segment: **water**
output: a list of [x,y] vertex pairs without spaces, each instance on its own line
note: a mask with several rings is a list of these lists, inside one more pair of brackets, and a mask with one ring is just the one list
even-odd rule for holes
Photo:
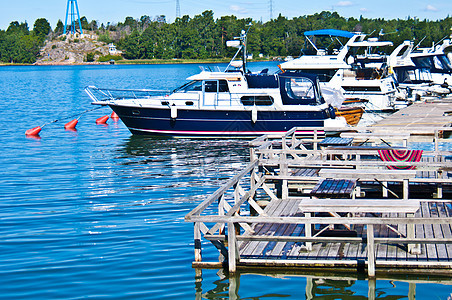
[[[238,140],[213,141],[209,140],[163,139],[132,136],[122,123],[109,122],[107,126],[95,125],[95,119],[110,112],[108,107],[82,115],[76,132],[65,131],[62,126],[74,116],[92,107],[82,88],[88,85],[103,87],[172,89],[184,83],[186,77],[199,72],[198,65],[158,65],[150,66],[0,67],[0,124],[2,153],[0,157],[0,297],[6,299],[278,299],[304,299],[311,295],[316,299],[366,299],[368,295],[368,282],[364,280],[315,277],[313,290],[306,290],[308,277],[300,275],[242,274],[231,280],[217,270],[204,270],[200,276],[190,267],[193,260],[193,224],[184,222],[184,216],[210,193],[245,166],[248,159],[247,141]],[[407,298],[410,288],[406,281],[379,280],[376,284],[378,299],[394,299]],[[452,292],[452,286],[427,281],[416,285],[416,299],[446,299]],[[61,121],[44,126],[40,139],[25,138],[24,131],[55,120]],[[205,242],[203,255],[208,260],[216,259],[217,253]],[[277,63],[256,63],[249,66],[256,71],[268,67],[274,71]]]

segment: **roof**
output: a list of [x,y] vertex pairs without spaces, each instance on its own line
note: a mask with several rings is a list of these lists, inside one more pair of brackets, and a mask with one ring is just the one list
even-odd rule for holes
[[308,31],[304,32],[304,35],[307,36],[334,36],[350,38],[354,36],[356,34],[347,31],[332,29],[322,29],[320,30]]

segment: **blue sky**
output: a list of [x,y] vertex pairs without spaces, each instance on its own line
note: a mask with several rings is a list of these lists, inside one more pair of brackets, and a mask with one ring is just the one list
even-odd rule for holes
[[[235,15],[240,18],[250,17],[256,20],[268,21],[270,17],[270,3],[272,3],[272,16],[277,17],[280,13],[284,16],[289,18],[316,13],[325,10],[335,11],[345,17],[357,17],[361,15],[367,18],[404,19],[409,16],[432,20],[442,19],[452,14],[452,0],[376,0],[372,1],[356,0],[326,0],[314,1],[294,0],[242,0],[238,1],[234,0],[223,1],[215,0],[179,0],[181,15],[188,15],[192,17],[206,10],[213,10],[216,18],[226,15]],[[130,16],[137,19],[144,15],[155,16],[164,14],[169,22],[173,22],[176,16],[176,0],[77,0],[81,16],[86,16],[89,21],[97,20],[101,23],[124,21],[125,17]],[[18,0],[14,1],[0,0],[1,5],[0,16],[0,29],[5,30],[11,21],[28,22],[31,30],[36,18],[46,18],[54,29],[59,18],[64,22],[67,0]]]

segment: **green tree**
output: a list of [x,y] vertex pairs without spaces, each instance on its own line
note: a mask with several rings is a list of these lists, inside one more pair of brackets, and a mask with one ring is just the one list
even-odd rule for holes
[[56,26],[54,30],[54,33],[58,36],[62,34],[63,34],[64,29],[64,25],[60,19],[59,19]]
[[20,23],[20,25],[18,21],[12,21],[6,31],[9,34],[14,34],[27,35],[29,34],[29,30],[28,25],[25,21],[25,23]]
[[86,17],[84,16],[80,18],[80,22],[83,30],[87,30],[91,29],[89,27],[89,23]]
[[36,20],[34,24],[33,31],[35,35],[43,39],[50,33],[51,29],[50,23],[44,18],[40,18]]

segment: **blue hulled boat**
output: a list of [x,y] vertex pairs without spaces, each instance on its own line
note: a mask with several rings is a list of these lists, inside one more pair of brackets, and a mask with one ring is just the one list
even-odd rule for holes
[[[276,74],[268,74],[266,70],[255,74],[249,73],[246,69],[246,61],[236,61],[232,60],[225,71],[204,71],[188,78],[189,82],[170,93],[150,90],[134,90],[102,89],[92,86],[84,89],[96,105],[108,105],[119,117],[133,134],[202,137],[206,136],[227,137],[242,137],[281,133],[295,127],[345,126],[345,120],[341,117],[336,117],[333,108],[325,103],[320,91],[318,78],[314,75],[291,72]],[[241,42],[235,58],[240,51],[246,52],[246,34],[243,30],[240,38]],[[231,66],[236,66],[231,71]]]

